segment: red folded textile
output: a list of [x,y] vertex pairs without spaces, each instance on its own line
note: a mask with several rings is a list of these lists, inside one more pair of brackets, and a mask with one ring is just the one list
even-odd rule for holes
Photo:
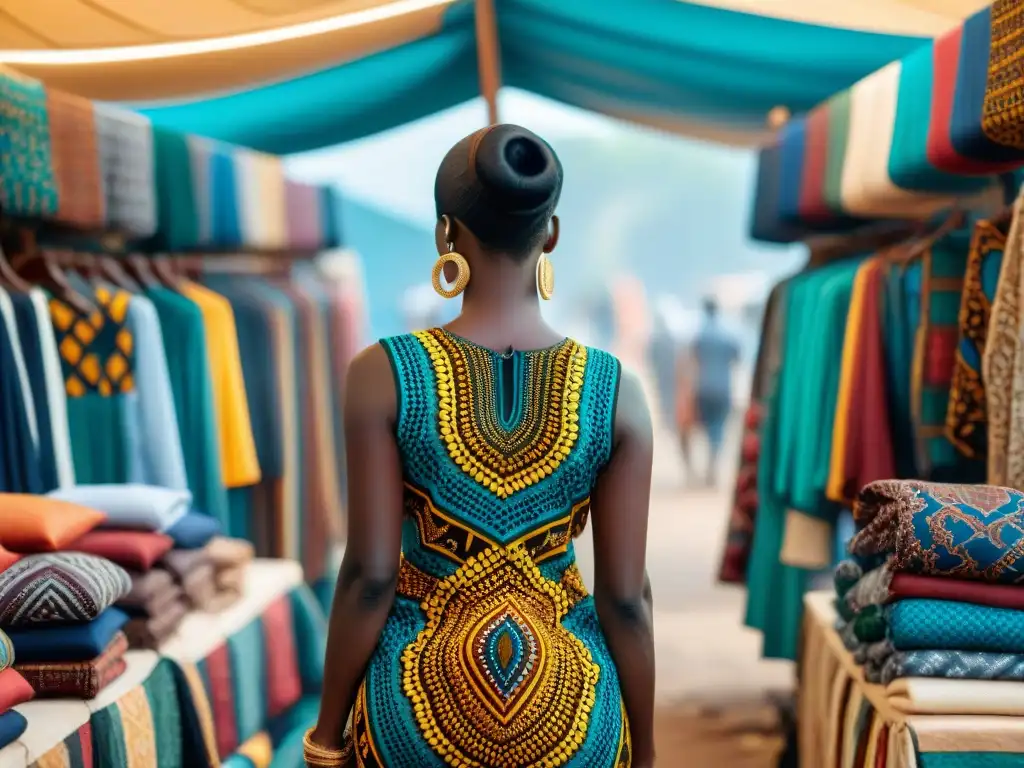
[[174,543],[172,538],[163,534],[150,532],[119,530],[94,530],[74,541],[67,549],[104,557],[123,567],[145,572],[170,551]]
[[31,700],[35,694],[33,688],[15,668],[9,667],[0,672],[0,714],[5,713],[14,707]]
[[90,699],[123,674],[127,666],[124,655],[128,648],[128,641],[124,632],[119,632],[99,657],[88,661],[63,663],[37,663],[16,665],[16,670],[22,674],[39,698],[71,698]]
[[894,573],[889,589],[891,601],[914,598],[946,600],[1012,609],[1024,610],[1024,589],[1020,586],[967,581],[955,579],[904,573]]

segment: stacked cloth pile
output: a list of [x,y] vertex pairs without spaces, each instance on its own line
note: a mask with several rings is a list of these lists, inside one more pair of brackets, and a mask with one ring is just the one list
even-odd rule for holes
[[1002,487],[887,480],[870,484],[861,491],[853,511],[859,531],[849,544],[850,558],[839,564],[835,577],[839,633],[865,671],[867,681],[888,684],[897,678],[916,677],[974,680],[1024,680],[1024,502],[1024,493]]
[[167,570],[156,566],[182,541],[187,547],[200,540],[203,545],[217,532],[218,524],[211,518],[191,512],[191,494],[187,491],[135,484],[74,485],[54,491],[50,496],[87,505],[104,513],[106,518],[101,526],[74,540],[67,548],[107,559],[126,570],[130,581],[129,589],[117,599],[117,607],[129,617],[124,630],[130,648],[155,649],[177,630],[189,607],[181,589]]
[[92,698],[125,671],[124,654],[128,646],[123,629],[128,617],[113,605],[130,591],[131,583],[126,570],[104,558],[68,550],[72,543],[107,521],[103,513],[94,509],[45,497],[15,494],[0,494],[0,544],[7,552],[0,566],[0,627],[9,639],[17,662],[10,671],[0,672],[0,689],[8,678],[38,697]]
[[167,553],[163,559],[162,564],[178,583],[189,605],[194,609],[210,613],[220,612],[236,603],[243,593],[247,566],[254,556],[254,547],[247,541],[220,536],[214,536],[200,548],[176,548]]
[[31,686],[21,674],[13,668],[14,658],[14,649],[10,638],[0,630],[0,749],[15,741],[25,732],[27,725],[25,717],[12,708],[30,700],[35,696]]

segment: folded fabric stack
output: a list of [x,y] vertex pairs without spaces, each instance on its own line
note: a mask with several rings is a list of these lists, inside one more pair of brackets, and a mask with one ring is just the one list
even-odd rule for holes
[[0,546],[20,556],[15,560],[7,558],[8,565],[0,574],[0,626],[11,640],[17,659],[14,669],[40,697],[67,697],[90,698],[123,672],[126,644],[122,628],[128,617],[111,606],[130,590],[130,579],[124,569],[104,558],[67,550],[70,544],[108,521],[104,513],[93,508],[48,497],[0,493]]
[[8,636],[0,630],[0,750],[17,739],[26,731],[27,723],[26,718],[12,708],[34,698],[34,692],[30,684],[13,668],[14,658],[14,648]]
[[161,565],[174,575],[191,607],[206,612],[214,613],[224,610],[239,600],[243,591],[247,565],[254,557],[253,545],[246,541],[218,536],[214,536],[200,549],[174,549],[166,554]]
[[849,544],[851,558],[839,564],[835,577],[839,633],[859,663],[863,664],[867,681],[887,684],[901,677],[1024,681],[1024,510],[1024,493],[995,486],[954,485],[913,481],[879,481],[864,487],[853,510],[859,531]]
[[124,568],[130,579],[130,587],[117,602],[117,607],[129,617],[124,629],[130,648],[155,649],[176,631],[188,610],[183,594],[171,575],[156,565],[177,545],[179,535],[188,543],[195,539],[193,519],[199,518],[199,528],[205,528],[207,519],[217,531],[216,521],[191,512],[191,496],[188,492],[138,484],[80,485],[54,491],[49,497],[88,505],[105,513],[106,518],[99,527],[74,540],[67,548],[103,557]]

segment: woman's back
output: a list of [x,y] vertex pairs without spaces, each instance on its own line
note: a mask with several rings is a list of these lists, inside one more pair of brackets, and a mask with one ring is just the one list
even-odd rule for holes
[[[539,302],[554,292],[554,269],[548,257],[557,245],[562,168],[550,145],[519,126],[497,125],[467,135],[444,156],[436,180],[434,290],[447,299],[462,294],[462,310],[449,326],[386,339],[354,357],[345,381],[348,536],[331,614],[320,716],[305,738],[304,753],[309,768],[380,766],[387,768],[651,768],[653,761],[654,650],[645,556],[653,440],[650,416],[641,385],[608,354],[559,336],[544,321]],[[590,517],[594,529],[595,594],[588,595],[576,566],[572,541]]]
[[[498,354],[439,328],[383,340],[392,364],[398,398],[397,437],[404,479],[403,559],[398,578],[398,595],[357,705],[353,736],[372,745],[381,766],[438,766],[455,757],[458,764],[516,768],[560,755],[563,759],[549,764],[595,767],[629,765],[628,736],[616,672],[576,565],[571,539],[585,528],[591,490],[611,451],[620,366],[613,356],[568,340],[542,350]],[[372,734],[360,729],[359,721],[372,723]]]

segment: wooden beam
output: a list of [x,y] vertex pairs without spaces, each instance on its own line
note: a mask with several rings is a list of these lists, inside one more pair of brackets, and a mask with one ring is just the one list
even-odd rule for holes
[[479,75],[481,91],[487,103],[489,126],[499,123],[497,98],[501,83],[500,48],[494,4],[494,0],[475,0],[475,20]]

